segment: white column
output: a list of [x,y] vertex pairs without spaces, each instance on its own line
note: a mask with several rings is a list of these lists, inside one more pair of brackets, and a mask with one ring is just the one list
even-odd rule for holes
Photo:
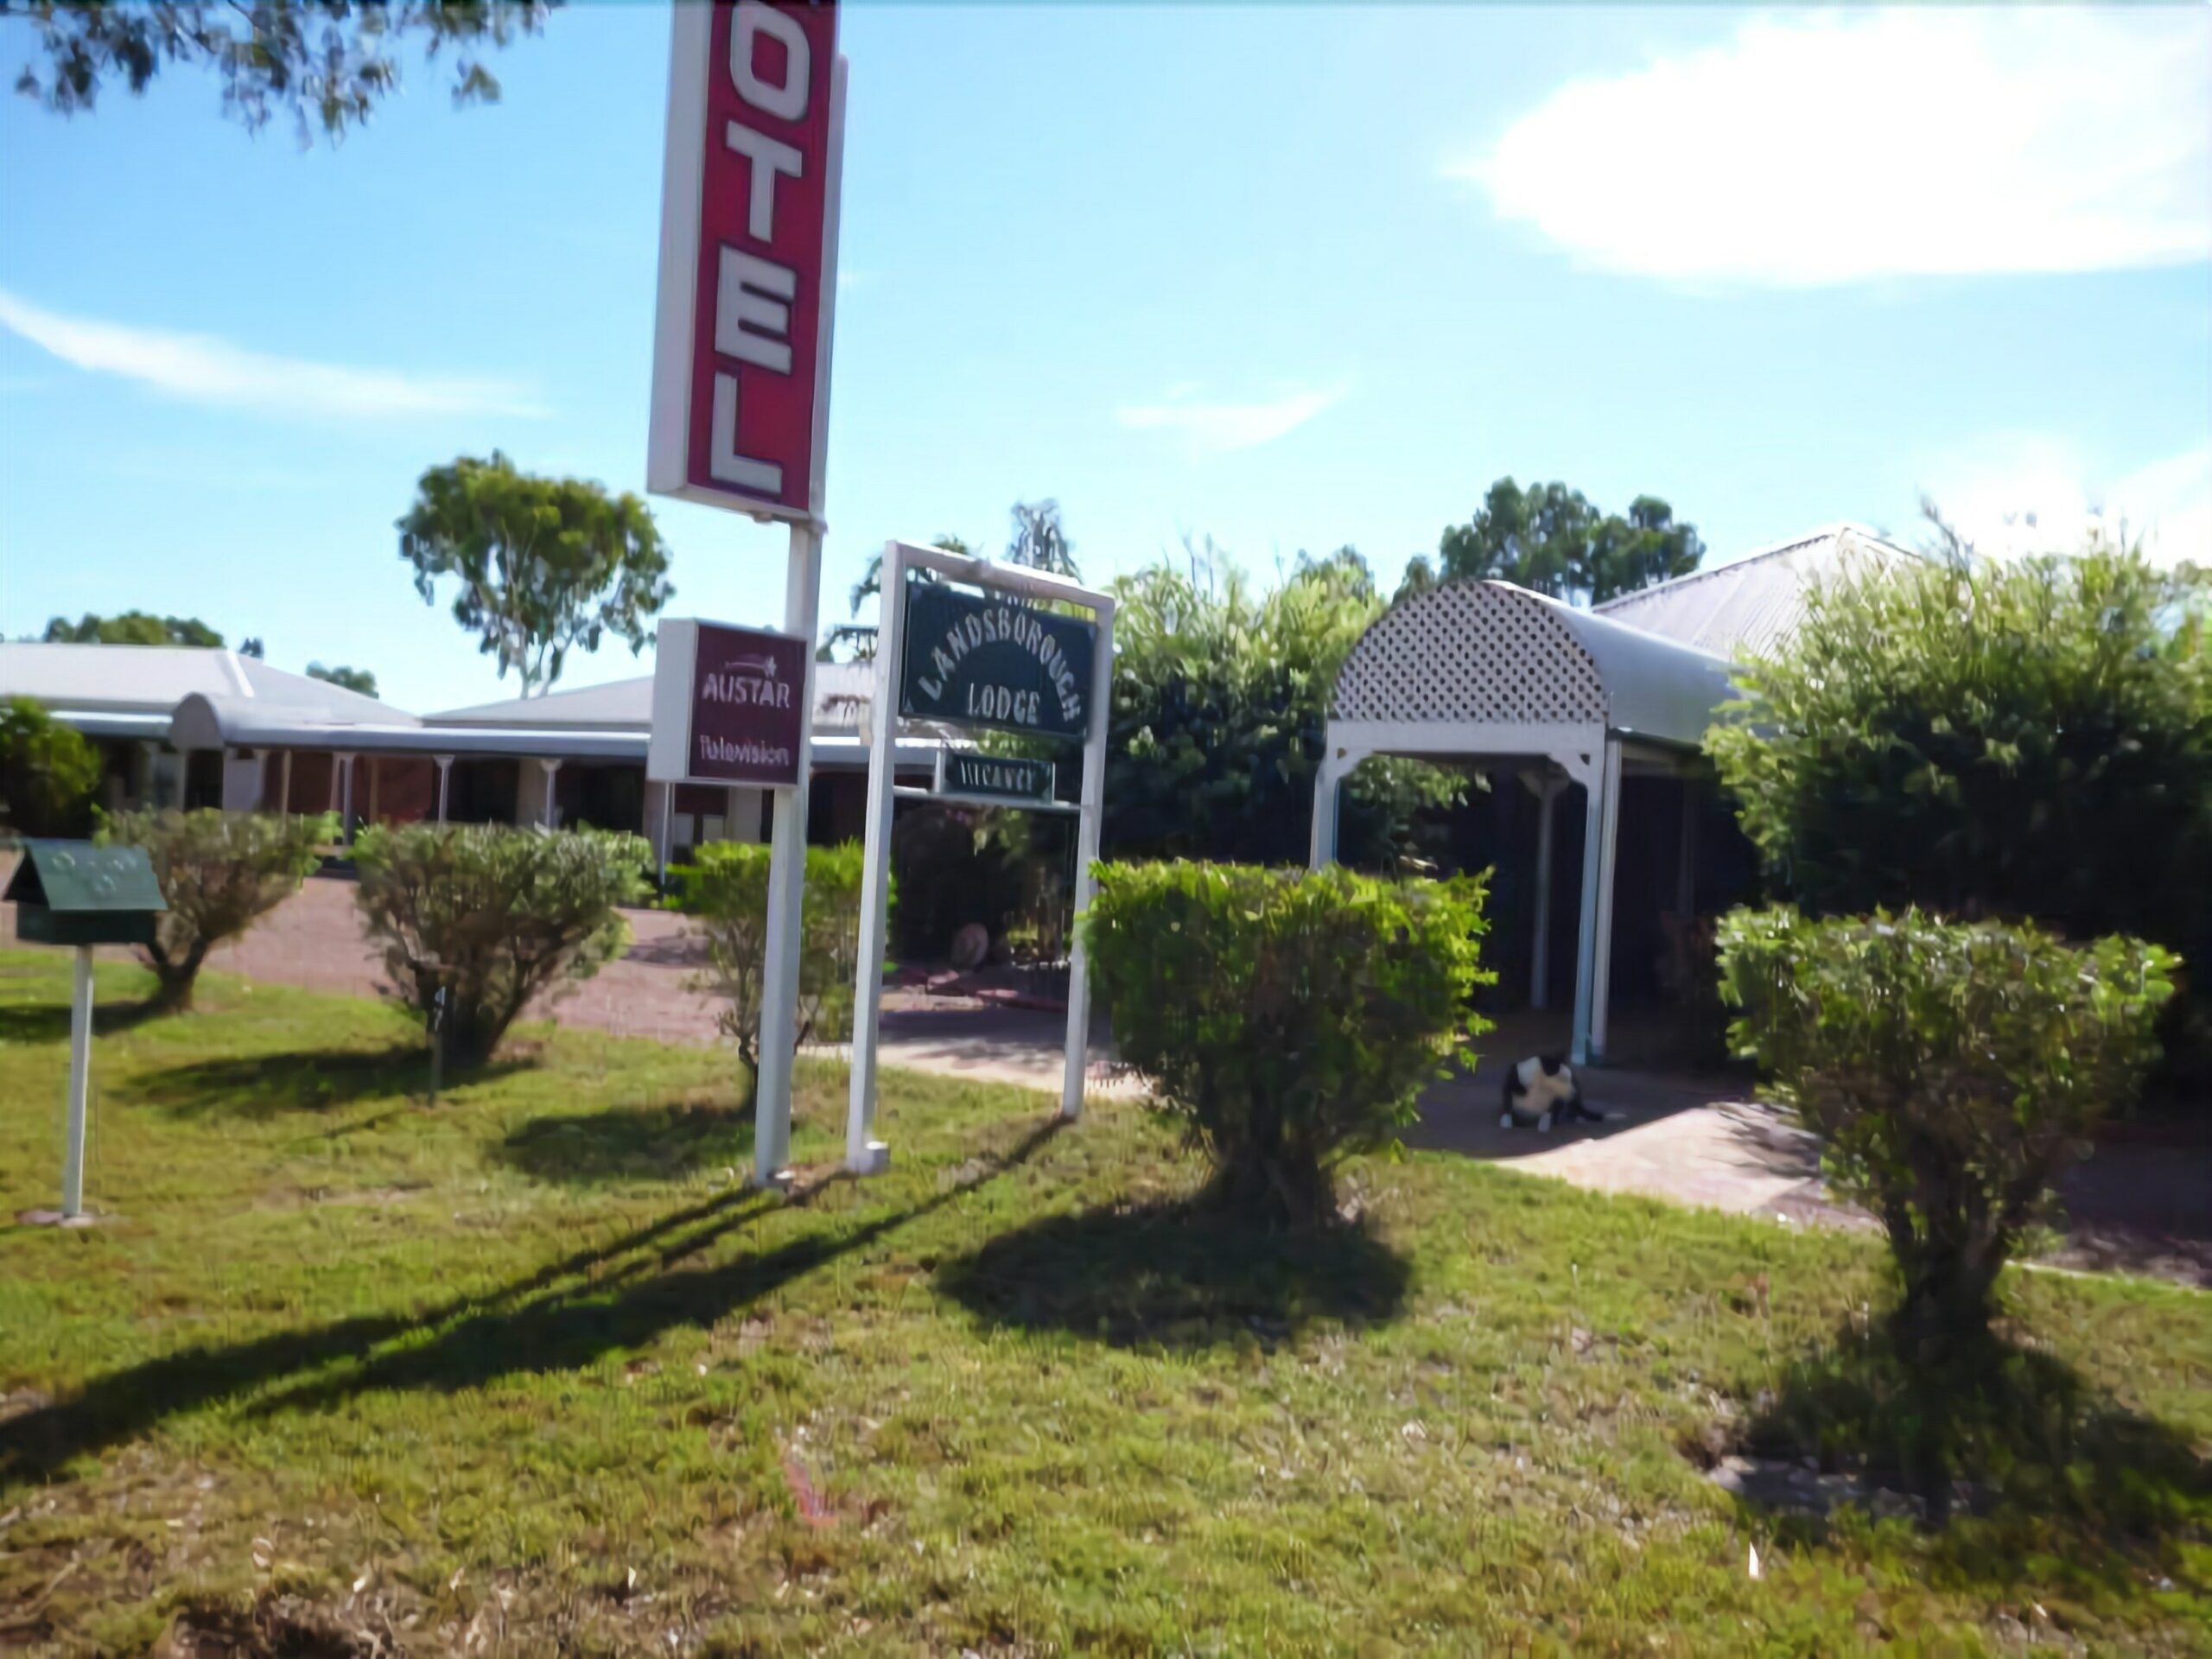
[[92,948],[81,945],[75,949],[71,1020],[71,1046],[68,1086],[67,1137],[63,1174],[62,1215],[71,1220],[83,1214],[83,1185],[88,1089],[89,1059],[93,1001]]
[[1335,861],[1337,854],[1338,823],[1341,775],[1331,751],[1326,747],[1316,775],[1312,821],[1310,868],[1318,870]]
[[439,824],[446,823],[448,817],[450,769],[456,757],[451,754],[442,754],[432,757],[438,770],[435,820]]
[[352,753],[343,753],[337,757],[341,769],[340,803],[342,843],[349,847],[353,840],[353,766],[356,756]]
[[291,812],[291,795],[293,758],[293,751],[288,748],[282,752],[280,766],[279,800],[276,810],[281,817],[289,817]]
[[1093,868],[1097,859],[1103,816],[1103,770],[1111,700],[1114,610],[1109,603],[1096,613],[1096,630],[1090,709],[1090,730],[1086,738],[1081,790],[1071,932],[1066,1047],[1061,1111],[1063,1120],[1078,1118],[1083,1106],[1090,1029],[1090,997],[1083,925],[1096,893]]
[[549,829],[555,827],[556,796],[555,779],[563,762],[558,759],[541,758],[537,761],[542,771],[543,795],[540,817],[541,824]]
[[874,1173],[888,1166],[888,1147],[874,1135],[877,1102],[877,1046],[883,963],[886,960],[889,846],[894,805],[897,677],[903,645],[906,563],[901,545],[895,541],[887,544],[880,572],[880,620],[869,715],[870,753],[864,799],[864,858],[849,1070],[846,1166],[857,1174]]
[[810,783],[816,677],[813,644],[817,618],[820,572],[819,531],[812,524],[794,524],[790,530],[784,631],[806,642],[800,696],[804,715],[800,724],[796,788],[777,791],[774,804],[755,1122],[755,1179],[761,1186],[788,1186],[791,1073],[796,1018],[809,787]]
[[1603,1064],[1606,1047],[1613,883],[1620,779],[1620,750],[1618,740],[1608,734],[1604,742],[1602,763],[1586,788],[1589,801],[1586,825],[1572,1060],[1577,1065]]
[[1535,869],[1535,894],[1529,1006],[1538,1011],[1547,1008],[1554,846],[1554,804],[1562,784],[1547,772],[1538,791],[1539,811]]

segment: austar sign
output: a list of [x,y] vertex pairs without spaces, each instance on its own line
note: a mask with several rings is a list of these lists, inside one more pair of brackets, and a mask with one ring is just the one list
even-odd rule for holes
[[664,493],[769,517],[819,518],[827,406],[829,315],[834,303],[836,186],[842,137],[842,73],[832,0],[719,0],[675,5],[648,488]]

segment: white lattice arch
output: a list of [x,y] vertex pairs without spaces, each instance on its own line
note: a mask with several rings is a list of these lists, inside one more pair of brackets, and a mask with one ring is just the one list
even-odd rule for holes
[[1499,583],[1461,581],[1445,584],[1394,608],[1371,626],[1347,658],[1337,683],[1331,714],[1339,721],[1472,722],[1485,725],[1603,725],[1608,718],[1608,698],[1597,664],[1553,606],[1531,592]]
[[1350,652],[1333,690],[1313,813],[1312,860],[1317,867],[1334,858],[1338,788],[1352,769],[1371,754],[1414,755],[1521,771],[1541,798],[1534,983],[1544,984],[1554,798],[1569,783],[1587,795],[1572,1050],[1576,1063],[1604,1058],[1613,886],[1624,748],[1635,751],[1638,765],[1675,767],[1695,754],[1714,711],[1731,694],[1731,668],[1726,660],[1506,583],[1452,582],[1394,607],[1370,627]]

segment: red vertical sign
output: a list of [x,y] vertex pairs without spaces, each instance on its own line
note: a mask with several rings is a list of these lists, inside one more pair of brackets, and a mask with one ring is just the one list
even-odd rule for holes
[[677,3],[675,10],[649,488],[694,499],[795,518],[818,512],[835,251],[841,90],[833,0],[715,0],[709,6]]

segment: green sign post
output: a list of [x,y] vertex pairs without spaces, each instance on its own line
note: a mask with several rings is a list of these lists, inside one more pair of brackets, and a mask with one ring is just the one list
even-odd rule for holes
[[913,582],[906,587],[899,680],[900,715],[1081,741],[1088,736],[1097,626],[999,594],[975,594],[937,582]]
[[134,846],[102,847],[82,842],[35,841],[29,842],[3,896],[16,906],[16,933],[22,940],[74,947],[67,1127],[60,1211],[29,1212],[25,1219],[84,1224],[83,1183],[93,1001],[93,948],[100,944],[149,944],[167,906],[146,850]]
[[1052,804],[1054,799],[1055,766],[1052,762],[1039,760],[939,750],[934,793],[939,797],[998,804],[1032,806]]

